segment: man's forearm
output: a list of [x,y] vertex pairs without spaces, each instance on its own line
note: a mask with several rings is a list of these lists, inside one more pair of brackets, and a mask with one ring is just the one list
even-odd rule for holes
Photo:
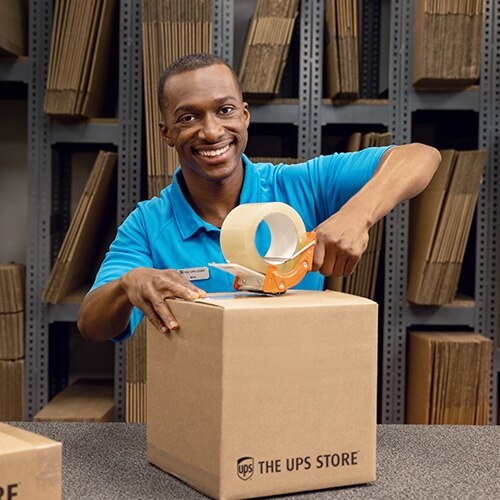
[[368,228],[388,213],[399,203],[417,195],[427,186],[439,165],[441,158],[439,151],[434,148],[421,144],[416,143],[402,146],[396,146],[388,150],[382,158],[371,180],[354,196],[342,207],[341,212],[359,217],[362,213],[366,218],[366,223]]
[[133,307],[121,285],[119,278],[96,289],[86,296],[81,306],[78,319],[78,328],[82,336],[87,340],[97,342],[111,339],[122,333],[128,324]]

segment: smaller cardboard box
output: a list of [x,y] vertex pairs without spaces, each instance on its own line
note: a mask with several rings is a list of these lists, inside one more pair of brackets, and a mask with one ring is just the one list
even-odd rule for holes
[[376,375],[377,353],[377,304],[367,299],[336,292],[312,292],[290,291],[283,295],[271,297],[244,293],[214,295],[194,302],[167,300],[168,305],[179,322],[179,330],[163,335],[149,325],[147,344],[147,440],[149,461],[211,497],[225,499],[246,498],[320,489],[370,482],[376,479]]
[[113,381],[109,379],[79,379],[57,395],[44,407],[34,416],[34,421],[39,422],[112,422],[114,419],[114,414]]
[[62,494],[62,444],[42,436],[14,427],[0,423],[0,499],[26,499],[51,500],[60,499]]

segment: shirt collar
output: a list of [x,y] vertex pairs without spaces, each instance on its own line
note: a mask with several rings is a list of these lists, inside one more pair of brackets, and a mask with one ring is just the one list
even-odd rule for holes
[[[185,241],[192,236],[199,230],[203,228],[207,231],[220,231],[220,229],[204,221],[193,209],[183,193],[181,186],[181,182],[183,182],[181,168],[179,167],[175,172],[172,180],[171,189],[171,194],[172,208],[180,234]],[[252,162],[248,159],[246,155],[243,155],[244,175],[243,185],[240,195],[240,204],[253,203],[258,203],[260,200],[259,177],[258,171]]]

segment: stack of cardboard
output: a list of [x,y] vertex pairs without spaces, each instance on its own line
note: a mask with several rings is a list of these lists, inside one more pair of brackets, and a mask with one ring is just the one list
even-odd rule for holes
[[67,422],[71,421],[86,422],[113,422],[114,416],[113,381],[106,379],[80,379],[58,394],[43,408],[34,416],[34,421],[41,422]]
[[406,408],[406,422],[414,424],[473,424],[484,425],[488,423],[489,413],[490,371],[492,349],[492,341],[477,334],[469,332],[410,332],[408,340],[408,359]]
[[[381,250],[382,246],[384,230],[384,220],[382,219],[369,229],[369,239],[368,246],[353,273],[349,277],[332,276],[327,278],[325,282],[325,288],[374,299],[375,295]],[[363,134],[359,132],[355,132],[349,137],[346,150],[352,152],[369,147],[387,146],[391,144],[393,135],[389,132],[370,132]]]
[[442,162],[428,187],[410,203],[410,238],[408,300],[417,304],[438,305],[452,302],[455,297],[463,259],[473,217],[486,159],[486,151],[466,151],[444,150],[442,154]]
[[58,303],[73,291],[83,287],[88,288],[94,278],[94,274],[113,237],[116,227],[116,177],[117,153],[100,151],[98,155],[74,214],[43,293],[43,300],[50,303]]
[[133,336],[126,342],[126,422],[146,422],[146,328],[147,320],[145,317],[138,326]]
[[331,98],[356,98],[359,94],[359,60],[358,37],[358,0],[326,0],[325,7],[325,33],[326,89],[326,95]]
[[116,90],[116,60],[118,3],[114,0],[55,0],[54,16],[44,108],[47,114],[92,117],[96,117],[111,111],[107,106],[111,105],[114,109]]
[[162,139],[158,127],[162,119],[158,105],[157,88],[162,73],[170,64],[180,57],[188,54],[200,52],[212,53],[212,11],[211,0],[143,0],[142,5],[142,39],[147,142],[148,186],[149,196],[159,195],[160,191],[169,183],[174,172],[178,165],[178,156],[174,149],[168,147]]
[[279,93],[283,73],[287,59],[295,22],[298,14],[299,0],[257,0],[255,10],[248,29],[239,70],[239,77],[243,92],[248,95],[254,95],[270,97]]
[[414,2],[413,81],[415,88],[425,90],[451,90],[465,87],[472,84],[478,80],[480,71],[480,52],[482,33],[483,0],[452,1],[444,0],[423,0]]
[[20,264],[5,264],[0,266],[0,420],[22,420],[24,404],[24,321],[25,299],[25,267]]
[[3,0],[0,3],[0,54],[15,56],[22,56],[27,54],[27,27],[28,23],[27,6],[27,0]]

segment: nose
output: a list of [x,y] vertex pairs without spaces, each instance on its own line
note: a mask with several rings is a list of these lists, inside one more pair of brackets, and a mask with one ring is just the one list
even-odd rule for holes
[[217,142],[224,134],[224,130],[220,121],[215,115],[209,115],[205,116],[202,122],[201,127],[199,133],[200,138],[208,142],[213,143]]

